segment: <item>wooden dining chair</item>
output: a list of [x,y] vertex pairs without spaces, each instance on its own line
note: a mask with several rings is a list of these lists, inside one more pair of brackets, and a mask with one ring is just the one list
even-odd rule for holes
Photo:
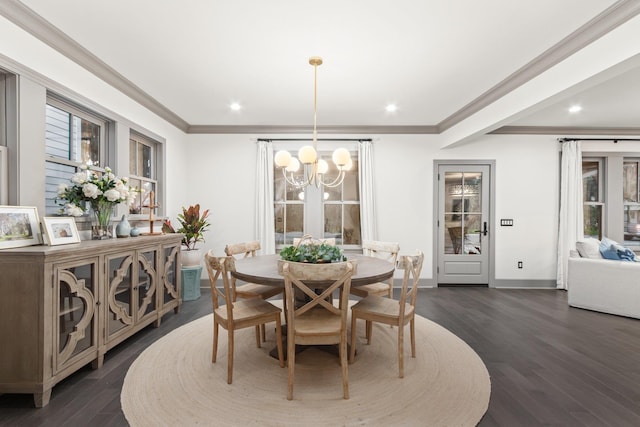
[[417,255],[401,257],[399,268],[404,269],[404,276],[399,300],[373,295],[366,297],[351,307],[351,333],[349,362],[353,364],[356,347],[356,319],[364,319],[366,323],[366,332],[367,344],[371,344],[372,322],[377,322],[398,327],[398,353],[399,377],[404,378],[404,326],[410,323],[411,356],[415,358],[415,306],[420,275],[424,259],[424,254],[418,250]]
[[[283,293],[285,289],[278,287],[265,285],[254,283],[246,283],[237,285],[235,276],[231,278],[233,301],[235,301],[239,298],[243,299],[256,298],[260,298],[264,300]],[[261,249],[259,240],[234,244],[230,244],[225,247],[225,252],[227,256],[240,257],[244,258],[256,256],[256,251]],[[266,337],[265,327],[261,327],[261,332],[262,340],[265,341]]]
[[[295,351],[296,345],[331,345],[338,344],[341,364],[344,400],[349,398],[348,385],[347,325],[348,303],[349,290],[354,267],[352,262],[323,264],[284,263],[282,267],[282,275],[284,276],[288,315],[287,316],[287,345],[288,385],[287,400],[293,400],[293,394],[295,358]],[[318,294],[303,282],[311,280],[327,282],[322,293]],[[338,308],[326,299],[338,289],[340,296],[340,303]],[[296,291],[304,293],[307,297],[304,303],[299,301],[296,307]]]
[[[364,255],[375,257],[386,260],[395,265],[400,247],[399,243],[367,240],[363,240],[362,246]],[[350,293],[363,298],[372,295],[385,295],[392,299],[393,295],[393,276],[386,282],[378,282],[370,284],[352,287]]]
[[[213,336],[212,363],[216,363],[218,343],[218,326],[225,328],[228,333],[228,356],[227,379],[228,384],[232,384],[234,345],[235,330],[254,326],[256,330],[256,345],[259,349],[261,345],[259,327],[270,322],[276,322],[276,340],[280,367],[284,368],[284,359],[281,326],[281,309],[270,303],[259,298],[246,299],[234,302],[229,272],[235,270],[235,261],[233,257],[215,257],[210,249],[205,255],[205,262],[210,282],[213,307]],[[217,279],[221,276],[223,283],[223,292],[216,285]],[[219,303],[219,298],[224,299],[224,306]]]

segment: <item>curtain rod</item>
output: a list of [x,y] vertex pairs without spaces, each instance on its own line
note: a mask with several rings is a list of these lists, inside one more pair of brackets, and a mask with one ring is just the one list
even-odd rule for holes
[[640,139],[636,138],[568,138],[564,137],[566,138],[558,138],[558,142],[562,143],[570,141],[612,141],[616,143],[620,141],[640,141]]
[[[348,141],[359,142],[371,142],[374,141],[370,138],[359,138],[355,139],[343,138],[318,138],[317,141],[345,141],[350,142]],[[274,141],[313,141],[313,138],[258,138],[257,141],[273,142]]]

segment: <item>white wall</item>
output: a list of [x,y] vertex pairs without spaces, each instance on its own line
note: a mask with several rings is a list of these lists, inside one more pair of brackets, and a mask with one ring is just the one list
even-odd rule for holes
[[[433,194],[433,171],[435,159],[471,159],[496,160],[496,218],[514,218],[514,227],[492,227],[495,244],[495,279],[500,280],[554,281],[555,265],[559,180],[558,144],[554,136],[492,135],[449,149],[441,149],[443,136],[435,135],[359,135],[374,138],[374,159],[377,203],[378,239],[399,241],[403,250],[423,249],[428,259],[432,259],[434,199]],[[46,85],[49,78],[56,85],[79,95],[166,139],[166,156],[167,160],[165,213],[174,221],[182,206],[200,203],[203,209],[211,209],[212,226],[202,247],[221,254],[225,244],[254,238],[255,166],[257,148],[254,139],[266,135],[186,135],[63,56],[0,17],[0,65],[10,71],[32,70],[36,84]],[[427,261],[422,278],[433,278],[433,265]],[[516,261],[524,261],[524,269],[517,269]],[[283,135],[288,138],[305,137],[309,135]]]
[[[433,188],[434,159],[485,160],[496,160],[496,218],[514,218],[514,227],[492,227],[496,247],[495,276],[496,280],[541,281],[549,283],[555,280],[556,246],[559,191],[559,144],[553,136],[519,136],[492,135],[456,148],[440,150],[437,135],[366,135],[374,139],[374,159],[378,229],[378,239],[399,241],[403,251],[423,250],[428,260],[433,258],[432,250],[434,205]],[[260,135],[188,135],[188,145],[190,156],[189,178],[194,185],[190,194],[191,202],[212,210],[211,218],[214,224],[207,234],[203,249],[212,249],[221,255],[226,243],[254,239],[255,167],[257,148],[254,139]],[[426,262],[422,278],[433,278],[432,262]],[[516,261],[523,261],[524,269],[518,269]],[[288,139],[307,135],[287,135]]]

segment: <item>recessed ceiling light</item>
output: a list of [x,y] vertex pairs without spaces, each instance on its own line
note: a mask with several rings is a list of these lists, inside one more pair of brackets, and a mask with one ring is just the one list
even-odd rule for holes
[[238,111],[242,108],[240,104],[236,102],[234,102],[230,104],[230,109],[234,111]]
[[397,105],[393,104],[388,104],[385,108],[387,112],[393,112],[397,111]]
[[568,111],[571,113],[576,113],[582,110],[582,107],[578,105],[574,105],[570,107]]

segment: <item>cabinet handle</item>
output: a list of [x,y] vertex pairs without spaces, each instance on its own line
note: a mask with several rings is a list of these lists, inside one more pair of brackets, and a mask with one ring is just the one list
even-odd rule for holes
[[100,301],[96,301],[96,305],[98,306],[102,304],[101,303]]

